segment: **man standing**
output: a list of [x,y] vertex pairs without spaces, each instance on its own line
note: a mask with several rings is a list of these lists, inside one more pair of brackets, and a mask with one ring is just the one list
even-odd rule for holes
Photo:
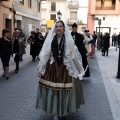
[[114,46],[115,48],[117,40],[117,36],[115,32],[112,36],[112,46]]
[[93,37],[93,42],[94,47],[95,49],[96,45],[97,36],[94,30],[92,37]]
[[[74,40],[77,47],[82,57],[82,61],[84,69],[86,69],[87,65],[88,65],[87,58],[86,54],[87,52],[85,48],[84,42],[82,41],[84,41],[84,37],[80,34],[77,32],[77,25],[75,22],[72,26],[72,30],[71,34],[73,38],[73,40]],[[90,77],[90,75],[89,68],[88,68],[84,76],[85,77]]]
[[120,41],[120,31],[117,38],[117,42]]

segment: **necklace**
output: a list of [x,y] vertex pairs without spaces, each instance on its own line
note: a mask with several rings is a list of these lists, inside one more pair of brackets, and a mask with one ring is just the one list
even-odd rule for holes
[[60,44],[58,40],[58,47],[59,57],[58,55],[60,61],[61,56],[60,56],[63,45],[63,41],[61,37],[62,42],[61,45],[60,49],[59,46]]

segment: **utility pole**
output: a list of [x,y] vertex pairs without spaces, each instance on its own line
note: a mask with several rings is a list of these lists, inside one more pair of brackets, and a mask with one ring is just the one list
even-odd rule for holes
[[101,19],[98,19],[99,31],[98,39],[99,38],[100,40],[100,31]]

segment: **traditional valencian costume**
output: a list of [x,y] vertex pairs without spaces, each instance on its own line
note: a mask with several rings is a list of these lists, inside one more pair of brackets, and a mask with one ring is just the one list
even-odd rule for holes
[[[65,117],[67,114],[72,112],[75,113],[80,106],[80,105],[84,103],[83,93],[82,90],[81,82],[80,80],[85,73],[83,68],[82,65],[82,59],[80,55],[76,46],[75,45],[67,25],[65,23],[65,31],[63,35],[64,36],[58,37],[55,30],[55,24],[54,26],[48,34],[40,54],[40,61],[38,65],[38,73],[40,73],[43,75],[40,77],[37,95],[36,108],[42,109],[42,110],[46,111],[47,114],[56,114],[61,117],[64,115]],[[59,21],[57,22],[61,22],[63,21]]]

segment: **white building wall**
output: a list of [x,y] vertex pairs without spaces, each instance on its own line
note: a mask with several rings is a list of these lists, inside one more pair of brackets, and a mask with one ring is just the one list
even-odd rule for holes
[[[70,13],[71,9],[68,8],[68,2],[72,0],[62,0],[56,1],[56,11],[51,11],[51,1],[47,0],[48,1],[42,1],[41,4],[42,2],[41,6],[41,10],[42,24],[47,24],[47,20],[50,20],[50,14],[56,14],[56,18],[57,16],[57,12],[60,10],[62,14],[62,20],[67,23],[68,21],[69,18],[70,20]],[[77,19],[81,20],[83,23],[83,24],[87,24],[87,20],[88,8],[88,0],[78,0],[79,2],[79,8],[77,9],[72,9],[72,11],[77,11]]]
[[41,4],[41,10],[42,24],[46,24],[48,19],[49,21],[50,19],[50,14],[56,14],[56,20],[57,18],[57,13],[60,9],[60,11],[62,14],[62,20],[66,22],[67,18],[68,18],[67,13],[68,13],[67,10],[67,2],[65,1],[56,1],[56,11],[51,11],[51,1],[42,1]]
[[[81,0],[77,0],[78,1],[79,1],[79,8],[77,9],[71,10],[73,11],[77,11],[77,19],[81,20],[83,23],[83,24],[87,24],[87,20],[88,8],[88,0]],[[68,7],[67,11],[68,15],[67,15],[69,19],[70,17],[70,11],[71,11]],[[71,1],[71,0],[68,0],[68,2]],[[74,0],[73,1],[77,1]]]
[[[112,35],[114,33],[118,34],[120,31],[120,26],[119,28],[120,24],[120,15],[100,15],[102,16],[97,15],[96,17],[97,17],[102,20],[101,22],[101,26],[99,27],[110,27],[111,29],[110,34]],[[95,31],[97,26],[98,28],[98,21],[95,21],[95,25],[94,29]],[[107,29],[103,29],[103,33],[106,32],[108,32]],[[103,17],[105,17],[105,20],[103,20]]]

